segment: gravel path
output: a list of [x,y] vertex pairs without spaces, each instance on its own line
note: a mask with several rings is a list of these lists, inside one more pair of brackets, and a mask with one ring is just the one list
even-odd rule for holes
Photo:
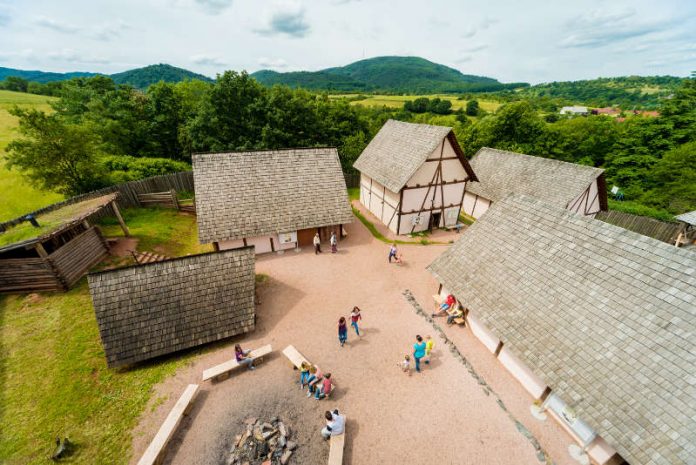
[[[339,253],[315,256],[311,250],[258,257],[257,272],[271,276],[261,290],[256,332],[233,340],[204,355],[159,386],[153,398],[166,398],[155,408],[147,410],[134,434],[132,464],[135,464],[187,382],[199,382],[201,370],[231,358],[234,342],[251,348],[270,343],[276,352],[253,372],[238,372],[227,380],[214,384],[204,383],[193,410],[176,435],[165,461],[172,464],[224,464],[224,452],[246,416],[279,416],[291,424],[300,447],[290,463],[310,465],[327,463],[328,447],[319,436],[324,409],[337,407],[348,416],[345,464],[461,464],[538,465],[544,463],[575,464],[565,451],[571,438],[551,420],[542,423],[532,419],[528,409],[532,399],[465,328],[443,328],[448,344],[430,319],[419,314],[418,307],[429,311],[437,284],[424,268],[448,246],[403,245],[407,261],[403,267],[387,263],[387,245],[374,239],[357,220],[347,227],[350,237],[339,245]],[[305,356],[333,375],[338,389],[329,402],[306,399],[295,383],[297,376],[280,352],[287,344],[294,344]],[[405,375],[396,365],[411,350],[416,334],[432,335],[436,343],[432,363],[421,374]],[[339,347],[336,326],[339,315],[348,316],[353,304],[362,308],[364,336],[358,339],[350,327],[347,346]]]

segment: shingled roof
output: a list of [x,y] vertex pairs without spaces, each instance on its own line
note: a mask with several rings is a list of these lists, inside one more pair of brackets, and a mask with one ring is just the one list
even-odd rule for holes
[[268,234],[350,223],[353,219],[344,178],[336,148],[311,148],[267,151],[201,154],[193,155],[193,166],[198,229],[200,243],[239,239]]
[[690,225],[696,225],[696,210],[694,211],[689,212],[676,216],[677,220],[681,221]]
[[432,152],[442,143],[443,139],[447,137],[462,162],[470,180],[476,180],[476,176],[464,155],[456,139],[451,127],[437,126],[396,121],[390,119],[383,126],[364,150],[353,166],[358,170],[381,184],[393,192],[399,192],[420,167]]
[[556,392],[574,407],[579,417],[588,423],[630,463],[646,465],[692,464],[696,451],[696,374],[696,255],[653,239],[552,206],[527,196],[514,195],[493,204],[486,214],[469,228],[455,244],[428,267],[438,280]]
[[[467,191],[493,201],[498,201],[512,193],[529,195],[565,209],[569,202],[576,198],[603,173],[602,169],[550,159],[483,147],[479,150],[471,160],[471,165],[477,175],[479,182],[468,183]],[[599,198],[604,210],[606,208],[606,199]]]
[[216,253],[202,254],[90,274],[88,280],[97,321],[108,364],[111,367],[129,364],[247,332],[254,329],[255,308],[254,301],[255,277],[255,257],[253,246]]

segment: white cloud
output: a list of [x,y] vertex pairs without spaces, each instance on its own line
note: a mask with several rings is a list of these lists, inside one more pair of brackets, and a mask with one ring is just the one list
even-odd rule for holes
[[283,69],[288,67],[287,61],[281,58],[272,59],[265,57],[261,57],[258,59],[258,63],[262,68],[271,69]]
[[300,3],[293,1],[282,1],[274,4],[271,10],[267,13],[263,26],[254,31],[260,34],[269,36],[278,35],[283,35],[295,38],[301,38],[306,36],[310,31],[310,26],[305,17],[305,9]]
[[72,24],[64,22],[43,16],[41,16],[36,19],[35,23],[40,26],[48,29],[63,33],[75,33],[81,30],[80,28]]
[[473,53],[481,51],[489,47],[485,44],[479,44],[477,45],[471,45],[460,48],[461,53],[462,52]]
[[232,5],[233,0],[195,0],[195,3],[201,7],[202,7],[203,11],[209,14],[213,15],[217,15],[221,13]]
[[133,28],[130,24],[120,19],[119,19],[112,22],[103,24],[88,33],[89,36],[97,40],[104,41],[110,41],[121,37],[124,32]]
[[196,64],[203,66],[218,67],[222,67],[227,66],[228,63],[218,56],[214,55],[198,54],[191,57],[191,61]]
[[66,48],[59,51],[51,52],[46,55],[52,60],[76,64],[106,64],[110,62],[110,60],[104,57],[85,54],[76,50],[68,48]]

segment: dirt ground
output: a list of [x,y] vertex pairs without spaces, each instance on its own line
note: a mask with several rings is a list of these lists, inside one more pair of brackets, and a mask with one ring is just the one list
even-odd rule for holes
[[[424,318],[404,295],[405,290],[428,314],[434,307],[431,296],[439,287],[425,267],[448,246],[401,245],[407,262],[402,266],[387,263],[388,244],[375,240],[358,220],[346,227],[350,236],[339,244],[339,254],[324,253],[316,257],[310,249],[257,257],[257,271],[270,277],[260,292],[256,331],[231,341],[200,357],[159,386],[152,399],[165,399],[146,411],[134,433],[132,465],[136,463],[187,383],[199,383],[202,370],[231,358],[233,345],[238,342],[248,349],[271,343],[275,352],[252,372],[237,371],[229,379],[216,383],[203,382],[191,414],[182,423],[169,448],[164,464],[224,464],[224,453],[246,416],[278,416],[293,427],[293,437],[300,445],[291,463],[309,465],[326,463],[329,445],[320,438],[324,410],[337,408],[348,416],[344,463],[357,465],[384,464],[406,464],[537,465],[544,463],[575,465],[566,450],[572,439],[552,420],[538,422],[528,411],[533,400],[467,328],[453,327],[443,329],[454,345],[445,344],[433,323]],[[281,352],[290,343],[323,370],[331,372],[338,389],[329,401],[308,399],[295,383],[298,378]],[[435,344],[432,363],[420,374],[405,375],[396,364],[411,351],[417,334],[434,336]],[[354,304],[362,308],[364,337],[358,338],[349,327],[349,341],[343,349],[337,342],[337,319],[348,314]]]

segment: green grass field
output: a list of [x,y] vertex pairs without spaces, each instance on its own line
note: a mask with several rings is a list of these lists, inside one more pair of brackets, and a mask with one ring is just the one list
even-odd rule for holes
[[[452,102],[452,109],[457,110],[466,106],[467,100],[458,100],[456,96],[445,94],[437,94],[433,95],[368,95],[367,99],[353,101],[350,103],[354,105],[375,106],[380,107],[385,106],[391,108],[401,108],[406,101],[411,101],[421,97],[433,98],[438,97],[444,100],[448,100]],[[479,100],[479,106],[486,111],[492,112],[498,109],[502,104],[498,102],[483,100]],[[344,94],[340,95],[331,95],[330,98],[347,98],[354,97],[358,94]]]
[[[67,436],[78,445],[76,454],[69,462],[77,464],[125,464],[129,461],[132,430],[151,399],[154,386],[205,349],[191,351],[142,364],[128,371],[107,369],[94,313],[85,278],[71,292],[0,296],[0,426],[0,463],[9,465],[47,464],[56,436]],[[208,251],[212,248],[198,246],[195,217],[163,209],[136,209],[123,212],[132,235],[140,239],[139,250],[157,250],[171,256]],[[102,229],[109,234],[120,235],[120,230],[108,220]]]
[[15,105],[23,107],[31,107],[47,111],[50,110],[49,102],[52,97],[0,90],[0,217],[0,221],[8,220],[63,199],[62,195],[56,193],[42,191],[33,187],[22,178],[17,171],[7,169],[4,162],[5,148],[15,135],[14,130],[17,126],[17,119],[7,111]]

